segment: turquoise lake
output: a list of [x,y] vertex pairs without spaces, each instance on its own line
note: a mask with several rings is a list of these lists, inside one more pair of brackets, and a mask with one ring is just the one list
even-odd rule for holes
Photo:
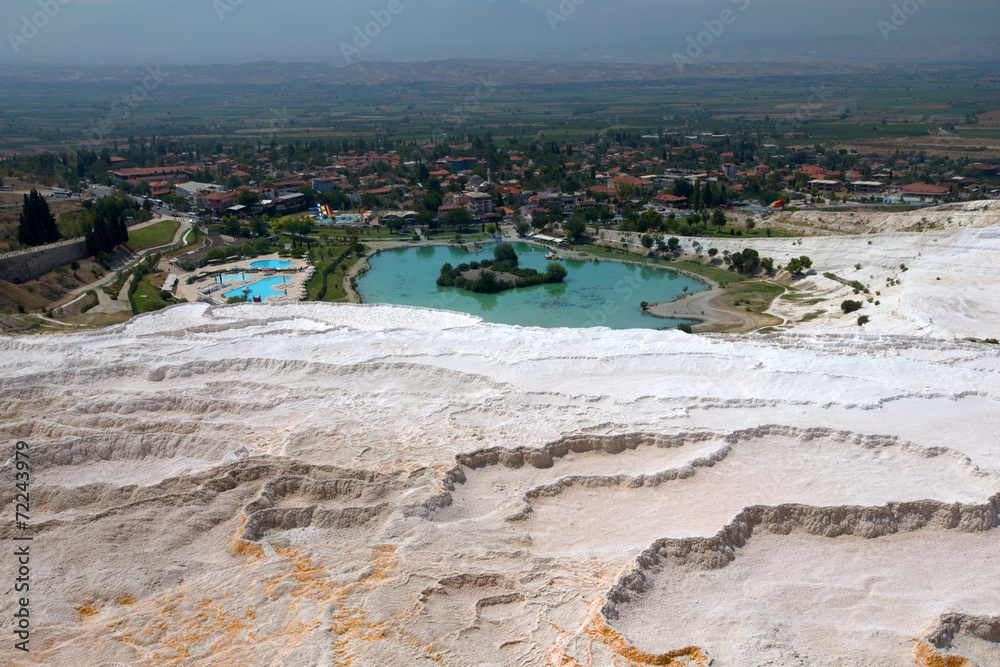
[[[483,244],[483,253],[471,253],[462,248],[452,246],[409,248],[385,251],[370,259],[371,269],[357,281],[358,291],[364,302],[425,307],[469,313],[493,323],[550,328],[565,327],[569,328],[604,327],[615,329],[657,329],[675,326],[685,321],[657,318],[643,313],[639,304],[672,301],[686,292],[693,293],[707,289],[705,284],[671,271],[608,261],[562,261],[568,272],[564,283],[544,285],[489,295],[476,294],[453,288],[440,288],[435,284],[443,264],[455,265],[493,258],[493,244]],[[544,272],[549,262],[545,257],[547,250],[524,243],[514,243],[522,266]]]

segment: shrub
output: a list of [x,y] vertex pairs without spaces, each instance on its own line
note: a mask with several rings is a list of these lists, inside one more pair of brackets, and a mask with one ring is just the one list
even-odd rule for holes
[[858,318],[858,324],[859,326],[863,326],[868,323],[869,323],[870,319],[868,315],[863,315]]
[[845,300],[841,305],[842,310],[846,314],[852,313],[860,310],[863,306],[862,302],[858,301],[849,300]]
[[690,324],[681,324],[676,327],[676,328],[681,331],[687,334],[692,334],[692,328]]
[[226,259],[227,253],[225,249],[220,247],[213,247],[208,251],[206,255],[206,259],[210,262],[222,260]]

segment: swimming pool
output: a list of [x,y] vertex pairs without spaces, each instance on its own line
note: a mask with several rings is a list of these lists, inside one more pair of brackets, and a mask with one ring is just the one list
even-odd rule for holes
[[218,282],[224,283],[227,282],[241,282],[250,279],[250,274],[240,273],[235,274],[227,274],[219,277]]
[[[223,294],[224,298],[241,297],[246,293],[248,300],[252,301],[254,297],[260,296],[265,302],[268,297],[278,296],[283,293],[271,288],[284,284],[291,285],[291,281],[282,276],[263,279],[246,287],[241,287],[228,291]],[[243,292],[249,288],[249,292]]]
[[280,260],[264,260],[251,263],[251,267],[262,269],[276,269],[287,268],[293,266],[293,262]]

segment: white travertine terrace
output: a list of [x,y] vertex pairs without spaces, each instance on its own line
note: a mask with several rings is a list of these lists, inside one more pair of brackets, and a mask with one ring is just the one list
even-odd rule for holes
[[[1000,408],[1000,347],[969,342],[856,332],[697,337],[671,331],[549,330],[490,325],[465,315],[399,307],[302,304],[214,307],[198,304],[175,307],[101,332],[0,340],[0,441],[29,441],[36,473],[33,489],[35,650],[27,656],[0,644],[0,663],[16,665],[680,665],[1000,665]],[[13,497],[9,481],[0,491],[7,506]],[[8,619],[13,600],[6,596],[0,614]],[[3,539],[15,530],[5,515]]]

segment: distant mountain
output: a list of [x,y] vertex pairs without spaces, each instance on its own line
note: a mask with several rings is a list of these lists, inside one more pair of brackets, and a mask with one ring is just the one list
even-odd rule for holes
[[[416,83],[465,85],[480,78],[490,79],[506,84],[550,84],[625,81],[666,81],[697,77],[732,77],[871,73],[885,69],[871,64],[791,63],[737,63],[708,62],[685,66],[682,73],[673,65],[643,65],[620,63],[589,63],[529,61],[522,62],[456,59],[413,63],[372,62],[341,66],[318,63],[290,63],[262,62],[239,65],[162,66],[157,69],[166,86],[239,84],[248,85],[349,85],[372,86]],[[24,64],[8,66],[0,70],[0,81],[15,81],[35,83],[73,83],[130,85],[148,75],[147,68],[136,66],[96,66],[90,67]]]

